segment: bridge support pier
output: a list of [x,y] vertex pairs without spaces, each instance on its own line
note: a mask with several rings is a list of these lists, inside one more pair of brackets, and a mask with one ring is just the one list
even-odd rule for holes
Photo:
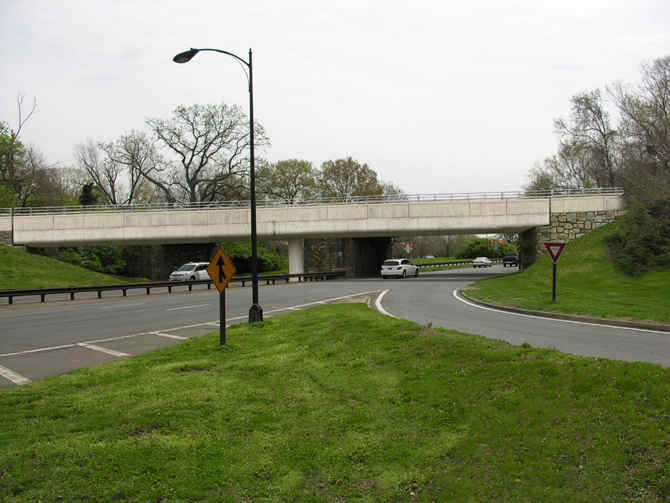
[[[304,273],[303,241],[302,238],[288,238],[289,274],[300,274]],[[298,281],[298,278],[291,278],[291,281]]]

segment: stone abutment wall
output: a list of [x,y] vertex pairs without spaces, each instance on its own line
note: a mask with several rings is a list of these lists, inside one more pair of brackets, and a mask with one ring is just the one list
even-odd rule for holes
[[583,236],[594,229],[612,222],[623,213],[619,210],[611,211],[578,212],[562,213],[552,213],[550,217],[550,225],[530,229],[520,234],[522,268],[527,267],[537,260],[537,258],[547,252],[544,244],[552,242],[567,243]]
[[0,231],[0,245],[4,245],[11,246],[12,244],[12,236],[11,231],[6,232]]

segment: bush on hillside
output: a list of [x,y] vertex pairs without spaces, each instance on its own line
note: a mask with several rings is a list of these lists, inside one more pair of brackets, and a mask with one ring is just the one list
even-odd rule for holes
[[[229,242],[220,244],[223,248],[235,267],[238,274],[251,274],[251,242]],[[288,271],[288,262],[287,258],[275,252],[271,252],[265,244],[259,241],[257,249],[258,272],[284,271]]]
[[616,230],[608,239],[608,250],[613,261],[625,273],[632,276],[639,276],[650,270],[660,268],[670,268],[670,198],[665,198],[652,203],[645,204],[639,203],[631,207],[627,213],[617,221]]
[[88,247],[46,248],[35,249],[36,253],[64,262],[83,267],[93,271],[108,274],[124,274],[126,266],[126,261],[124,260],[122,247],[116,246],[92,246]]

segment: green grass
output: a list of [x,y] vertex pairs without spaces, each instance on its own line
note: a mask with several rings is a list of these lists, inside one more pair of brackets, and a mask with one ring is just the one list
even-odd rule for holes
[[534,349],[385,317],[358,303],[319,307],[228,329],[228,346],[218,347],[218,332],[167,348],[0,392],[0,499],[6,503],[47,501],[146,502],[471,502],[669,501],[670,492],[670,370],[654,365],[569,356],[551,349]]
[[130,278],[99,273],[77,266],[59,261],[46,257],[32,254],[10,247],[0,245],[0,289],[12,289],[49,288],[71,286],[78,286],[125,283],[147,281],[146,279]]
[[617,269],[609,259],[605,242],[607,237],[614,229],[615,222],[597,229],[567,245],[557,263],[557,290],[556,301],[551,303],[553,262],[547,253],[526,271],[510,274],[476,282],[466,293],[474,298],[488,302],[527,309],[598,317],[612,319],[616,318],[643,321],[670,323],[670,270],[656,270],[637,278],[630,277]]

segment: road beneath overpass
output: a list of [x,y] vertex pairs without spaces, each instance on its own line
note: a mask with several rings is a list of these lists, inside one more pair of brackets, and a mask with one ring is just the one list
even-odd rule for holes
[[[74,368],[86,367],[170,345],[185,339],[218,330],[218,292],[197,289],[192,293],[122,297],[97,300],[36,302],[23,300],[12,307],[5,305],[0,307],[0,387],[63,374]],[[380,303],[383,310],[396,317],[507,341],[516,345],[528,343],[536,347],[552,347],[577,355],[631,361],[641,361],[670,366],[670,333],[552,320],[484,309],[466,303],[453,296],[456,289],[479,279],[515,271],[498,266],[488,269],[460,269],[421,274],[419,278],[384,280],[380,278],[289,284],[260,287],[260,298],[266,317],[358,295],[367,295],[376,298],[385,291]],[[250,288],[232,288],[227,291],[227,319],[229,324],[246,321],[250,301]]]

